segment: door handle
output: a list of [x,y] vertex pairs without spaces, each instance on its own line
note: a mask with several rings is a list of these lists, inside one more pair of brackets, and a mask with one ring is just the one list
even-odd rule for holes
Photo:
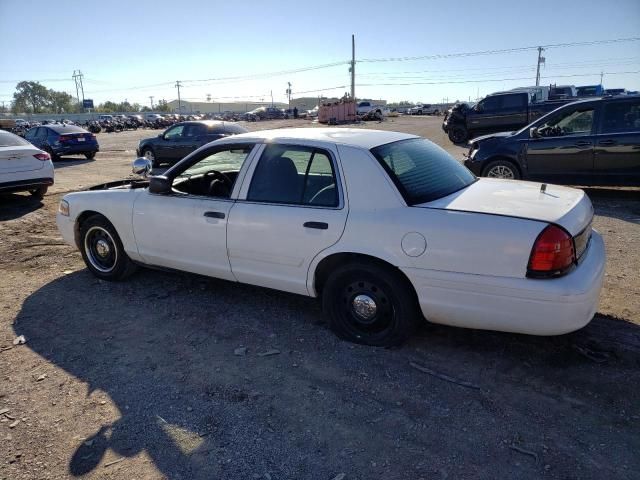
[[579,141],[574,144],[578,147],[584,147],[591,146],[592,144],[592,142],[588,141]]
[[616,142],[614,140],[610,139],[606,140],[602,140],[598,142],[598,144],[603,146],[614,145]]
[[210,211],[206,211],[208,212],[204,212],[204,217],[210,218],[223,219],[225,218],[225,214],[222,212]]
[[324,222],[320,222],[308,221],[310,222],[305,222],[302,227],[316,229],[327,230],[328,228],[328,224]]

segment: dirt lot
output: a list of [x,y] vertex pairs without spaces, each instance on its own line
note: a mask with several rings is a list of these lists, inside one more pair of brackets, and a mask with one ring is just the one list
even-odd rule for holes
[[[78,252],[63,244],[56,231],[54,215],[62,193],[128,175],[138,139],[158,131],[99,134],[101,151],[94,161],[75,160],[56,163],[56,185],[41,203],[21,194],[0,196],[0,479],[82,478],[137,479],[453,479],[476,478],[625,479],[640,478],[640,190],[588,189],[596,210],[595,227],[604,234],[608,256],[607,274],[599,312],[589,326],[573,334],[550,339],[426,325],[408,345],[394,350],[361,347],[339,341],[326,329],[318,303],[312,299],[190,275],[143,270],[124,284],[98,281],[87,272]],[[450,144],[440,129],[438,118],[400,118],[362,128],[382,128],[418,133],[439,143],[460,159],[463,150]],[[275,121],[247,125],[251,128],[309,124],[305,121]],[[13,346],[16,336],[25,335],[27,344]],[[411,363],[430,369],[433,375],[412,367]],[[240,347],[247,347],[243,356],[233,352]]]

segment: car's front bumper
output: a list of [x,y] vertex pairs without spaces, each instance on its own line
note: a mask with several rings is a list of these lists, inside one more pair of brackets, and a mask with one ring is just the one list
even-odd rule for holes
[[605,252],[603,238],[594,230],[589,246],[580,263],[571,273],[559,278],[541,279],[494,277],[486,275],[475,275],[407,268],[402,269],[415,287],[423,314],[430,322],[460,327],[501,331],[535,335],[558,335],[577,330],[588,324],[596,312],[605,271]]

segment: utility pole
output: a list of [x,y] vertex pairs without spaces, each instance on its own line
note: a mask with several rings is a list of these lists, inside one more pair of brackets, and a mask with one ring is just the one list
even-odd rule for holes
[[74,80],[75,85],[76,89],[76,96],[78,104],[80,103],[79,96],[78,81],[77,77],[76,70],[74,70],[72,77]]
[[272,90],[270,91],[271,97],[271,107],[275,106],[274,105],[273,96]]
[[151,110],[153,110],[153,102],[154,96],[150,96],[148,97],[150,100]]
[[350,70],[351,74],[351,96],[353,101],[355,101],[355,36],[356,35],[352,34],[352,57]]
[[536,74],[536,86],[540,86],[540,65],[545,63],[545,57],[542,57],[542,53],[545,49],[539,46],[538,49],[537,71]]
[[178,95],[179,106],[178,107],[178,113],[181,113],[181,100],[180,93],[181,81],[177,80],[175,86],[177,87]]
[[604,84],[603,83],[603,77],[604,73],[605,72],[601,71],[600,78],[600,85]]
[[292,94],[291,86],[291,82],[287,82],[288,84],[288,88],[286,91],[286,93],[288,97],[288,105],[289,111],[291,108],[291,92]]

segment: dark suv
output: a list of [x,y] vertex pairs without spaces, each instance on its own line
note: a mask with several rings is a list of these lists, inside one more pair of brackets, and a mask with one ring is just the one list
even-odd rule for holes
[[469,142],[470,150],[465,164],[471,171],[480,176],[520,179],[579,185],[640,185],[640,95],[608,97],[573,102],[557,109],[516,132],[506,132],[478,137]]

